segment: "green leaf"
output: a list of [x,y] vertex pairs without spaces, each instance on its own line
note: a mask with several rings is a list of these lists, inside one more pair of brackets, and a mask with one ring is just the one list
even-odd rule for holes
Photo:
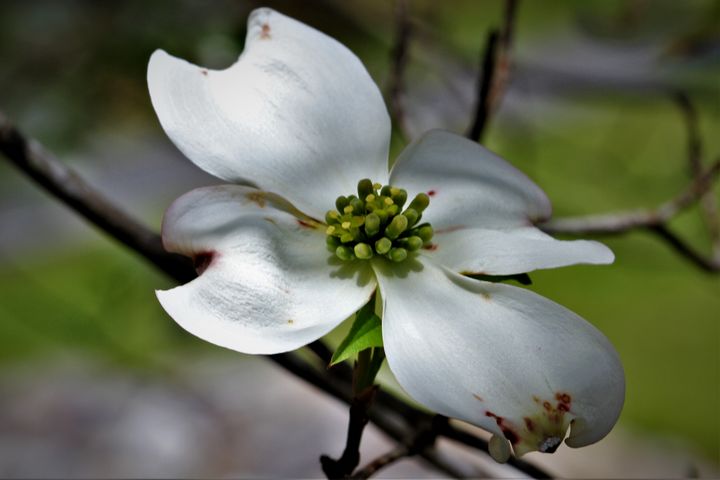
[[348,334],[334,353],[330,363],[331,366],[341,362],[368,348],[383,347],[381,324],[381,319],[372,312],[372,305],[375,302],[370,302],[369,307],[367,305],[359,311],[353,324]]

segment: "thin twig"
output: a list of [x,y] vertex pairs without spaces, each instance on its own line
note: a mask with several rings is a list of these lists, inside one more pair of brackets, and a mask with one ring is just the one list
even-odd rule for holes
[[[674,91],[672,96],[683,117],[686,130],[687,144],[687,154],[689,170],[692,177],[699,177],[702,172],[702,161],[703,147],[699,124],[699,115],[689,96],[684,91]],[[720,263],[720,214],[715,196],[711,188],[700,197],[700,211],[710,239],[713,261]]]
[[378,457],[352,474],[351,479],[367,479],[369,478],[383,468],[390,465],[403,458],[410,456],[411,452],[410,447],[403,445],[399,445],[394,449]]
[[[13,164],[60,200],[107,234],[142,256],[153,265],[179,282],[184,282],[195,277],[193,265],[184,257],[167,254],[162,248],[159,236],[119,209],[38,143],[24,136],[0,113],[0,150]],[[390,437],[399,442],[415,437],[424,429],[418,425],[430,424],[440,426],[442,422],[433,421],[433,416],[415,408],[398,398],[380,390],[374,403],[367,411],[368,418]],[[352,381],[349,368],[337,366],[323,371],[314,368],[294,353],[268,356],[272,361],[294,375],[347,404],[352,403]],[[452,477],[461,477],[459,470],[446,462],[431,449],[419,453],[425,461],[440,471]],[[327,359],[327,348],[315,342],[309,345],[310,349],[322,358]],[[446,436],[452,435],[453,427],[449,426],[439,433]]]
[[396,0],[395,7],[395,25],[393,45],[391,53],[391,58],[390,73],[388,87],[388,92],[390,111],[390,116],[398,131],[405,141],[408,137],[404,105],[405,81],[405,73],[408,60],[408,56],[409,44],[412,30],[408,10],[408,0]]
[[511,66],[511,50],[513,42],[515,21],[517,9],[517,0],[506,0],[501,28],[492,30],[488,33],[481,60],[481,68],[477,84],[476,102],[471,125],[466,134],[467,137],[476,141],[481,141],[486,130],[492,115],[497,108],[509,82]]
[[667,224],[671,220],[679,213],[694,203],[709,191],[713,182],[720,172],[720,157],[692,181],[688,187],[678,195],[653,209],[641,209],[623,212],[554,219],[537,226],[547,233],[558,233],[576,235],[616,235],[639,229],[644,229],[654,233],[666,241],[680,254],[704,270],[710,272],[720,272],[720,259],[713,256],[707,257],[696,251],[669,230]]

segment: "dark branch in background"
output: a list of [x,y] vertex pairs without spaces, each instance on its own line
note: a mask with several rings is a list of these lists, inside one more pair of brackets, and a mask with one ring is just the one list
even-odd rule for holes
[[[690,185],[678,195],[655,208],[634,210],[621,212],[555,219],[539,225],[540,228],[548,233],[557,233],[575,235],[618,235],[634,230],[645,230],[654,234],[667,243],[679,254],[703,270],[712,273],[720,272],[720,218],[712,189],[713,183],[720,172],[720,158],[716,159],[708,168],[702,168],[702,143],[699,131],[697,112],[687,96],[681,92],[674,92],[673,96],[683,115],[687,138],[687,160],[692,178]],[[668,223],[681,212],[699,200],[702,215],[710,237],[712,251],[710,255],[704,255],[670,229]]]
[[398,131],[405,141],[408,139],[407,128],[404,107],[404,92],[405,88],[404,81],[405,72],[408,61],[408,54],[411,31],[407,0],[397,0],[395,4],[395,24],[393,45],[391,53],[391,59],[390,72],[388,86],[388,102],[390,109],[390,116]]
[[26,140],[4,115],[0,114],[0,151],[18,168],[52,194],[109,235],[144,257],[167,274],[181,282],[186,282],[195,276],[192,264],[188,258],[166,252],[158,235],[148,229],[112,203],[88,184],[73,171],[60,162],[37,142]]
[[481,69],[478,77],[475,109],[471,125],[466,134],[468,138],[480,142],[486,130],[492,115],[499,104],[503,96],[510,78],[511,62],[511,51],[514,34],[514,27],[517,9],[517,0],[506,0],[504,6],[503,23],[500,29],[493,29],[488,33],[484,50],[481,59]]
[[[702,161],[703,148],[699,125],[699,117],[696,109],[687,94],[681,90],[673,93],[673,98],[678,106],[685,122],[687,135],[687,151],[690,175],[694,178],[701,176],[703,170]],[[711,187],[700,197],[700,209],[711,243],[711,260],[720,266],[720,213]]]
[[[9,161],[57,198],[97,227],[143,257],[154,266],[179,282],[185,282],[197,276],[191,263],[186,257],[169,254],[163,250],[159,236],[121,210],[35,141],[26,139],[0,112],[0,150]],[[379,390],[373,404],[367,411],[368,418],[381,430],[401,444],[417,445],[418,439],[427,438],[427,425],[434,429],[433,435],[442,435],[470,446],[477,446],[486,451],[486,445],[483,440],[472,435],[462,440],[455,438],[461,432],[450,425],[437,421],[435,416],[416,409],[402,400]],[[291,352],[268,357],[289,372],[348,405],[352,402],[352,381],[350,369],[345,365],[339,365],[330,369],[318,369]],[[461,469],[440,457],[434,449],[427,448],[417,452],[425,461],[446,475],[457,478],[462,476]],[[509,463],[519,470],[537,478],[548,478],[547,474],[533,475],[537,468],[513,458]],[[322,342],[317,341],[308,346],[327,366],[330,352]]]

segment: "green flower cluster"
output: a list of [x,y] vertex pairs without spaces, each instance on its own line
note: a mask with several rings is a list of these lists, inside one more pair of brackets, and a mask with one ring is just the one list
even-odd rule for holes
[[332,250],[339,259],[346,261],[351,261],[356,259],[367,260],[377,255],[383,256],[394,262],[401,262],[407,258],[409,253],[417,250],[429,243],[433,235],[433,230],[429,223],[418,224],[424,211],[429,205],[429,196],[424,193],[417,194],[405,210],[402,210],[407,200],[407,192],[403,189],[375,183],[368,179],[363,179],[358,184],[357,191],[359,195],[341,196],[336,199],[336,210],[329,210],[325,216],[328,248]]

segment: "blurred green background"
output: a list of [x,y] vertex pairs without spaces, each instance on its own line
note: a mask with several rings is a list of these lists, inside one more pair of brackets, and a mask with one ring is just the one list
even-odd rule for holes
[[[680,192],[689,182],[685,125],[668,92],[679,88],[687,93],[698,111],[706,164],[720,156],[720,1],[568,1],[520,2],[515,43],[515,72],[509,89],[484,143],[530,175],[551,196],[557,217],[654,206]],[[220,182],[196,170],[166,139],[152,111],[145,82],[147,59],[157,47],[194,62],[218,69],[231,63],[242,50],[247,12],[259,4],[239,1],[106,2],[66,1],[0,2],[0,110],[124,207],[157,228],[168,202],[192,187]],[[161,310],[152,292],[173,284],[133,254],[80,221],[5,162],[0,164],[0,371],[28,363],[38,369],[59,356],[75,355],[142,375],[165,374],[169,365],[180,370],[187,359],[205,355],[234,356],[182,332]],[[720,458],[720,277],[703,272],[647,232],[638,232],[603,240],[616,252],[617,262],[609,267],[576,267],[533,273],[533,289],[584,316],[608,336],[621,354],[627,374],[627,400],[620,422],[628,430],[676,440],[717,465]],[[447,2],[413,1],[410,5],[414,25],[405,99],[410,135],[437,127],[463,132],[471,117],[478,60],[489,27],[500,25],[500,0]],[[357,53],[381,87],[387,83],[392,33],[392,4],[381,1],[321,2],[265,2],[332,35]],[[671,226],[701,250],[709,251],[708,237],[696,206],[674,219]],[[402,149],[402,141],[394,139],[393,157]]]

